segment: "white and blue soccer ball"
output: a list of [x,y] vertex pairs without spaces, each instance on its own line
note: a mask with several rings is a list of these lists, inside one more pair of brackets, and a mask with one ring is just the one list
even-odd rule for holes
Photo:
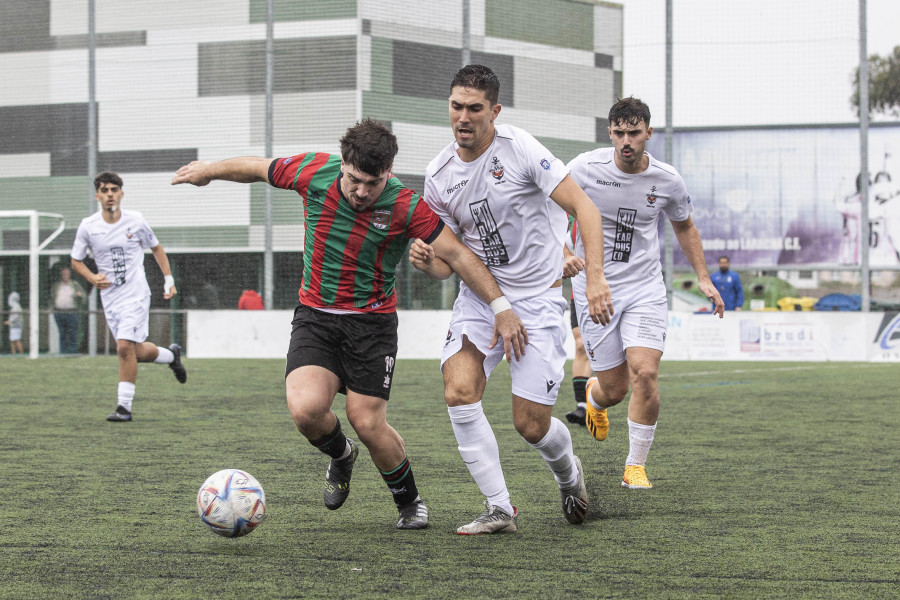
[[197,500],[198,511],[201,521],[217,534],[226,537],[239,537],[249,534],[264,520],[266,509],[265,496],[262,486],[251,474],[238,469],[224,469],[213,474],[204,482],[198,493]]

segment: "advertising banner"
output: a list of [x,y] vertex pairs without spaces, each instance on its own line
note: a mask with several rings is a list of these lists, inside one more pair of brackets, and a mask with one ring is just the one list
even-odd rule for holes
[[[719,255],[728,255],[734,265],[795,265],[814,264],[859,265],[862,243],[868,243],[871,266],[900,265],[900,124],[873,126],[869,133],[869,222],[862,225],[859,170],[859,131],[853,128],[738,129],[734,130],[676,132],[673,141],[673,163],[685,180],[693,205],[692,218],[702,234],[708,264],[713,264]],[[661,160],[664,156],[664,135],[655,134],[651,139],[647,149]],[[675,250],[676,266],[688,266],[681,251]]]

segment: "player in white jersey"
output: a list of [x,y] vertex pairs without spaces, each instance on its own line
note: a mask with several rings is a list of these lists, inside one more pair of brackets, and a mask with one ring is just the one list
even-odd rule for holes
[[[441,218],[488,267],[505,295],[486,305],[463,283],[454,307],[442,361],[446,403],[461,456],[486,499],[487,510],[473,522],[456,530],[462,535],[516,531],[518,517],[503,476],[496,439],[480,405],[488,377],[504,355],[492,335],[494,314],[512,306],[525,324],[527,349],[511,363],[513,418],[516,429],[545,459],[560,489],[565,517],[571,524],[585,521],[588,498],[579,458],[574,455],[568,427],[551,415],[564,374],[566,326],[563,315],[566,305],[560,287],[563,270],[562,246],[567,226],[566,211],[577,218],[586,242],[587,297],[593,319],[609,320],[610,294],[603,276],[600,215],[582,190],[573,182],[564,165],[526,131],[507,125],[493,125],[500,111],[498,79],[489,68],[471,64],[458,72],[452,81],[449,102],[450,119],[456,141],[439,154],[427,167],[424,198]],[[409,255],[413,265],[434,277],[449,277],[450,267],[435,257],[427,245],[416,239]]]
[[[176,343],[164,349],[146,341],[149,333],[149,313],[151,292],[147,282],[144,267],[144,248],[150,248],[164,276],[164,297],[170,300],[177,292],[166,253],[140,212],[121,210],[121,201],[124,195],[122,179],[115,173],[103,172],[94,179],[96,198],[101,204],[101,210],[82,220],[77,230],[71,257],[72,269],[99,289],[108,326],[116,340],[119,360],[119,378],[116,410],[106,418],[111,422],[131,421],[138,362],[152,362],[169,365],[180,383],[186,382],[186,371],[180,359],[181,347]],[[90,250],[99,271],[95,274],[83,263]]]
[[[659,409],[658,372],[667,330],[667,300],[660,262],[658,224],[661,214],[670,220],[679,244],[698,277],[700,290],[714,303],[714,313],[723,316],[724,304],[708,273],[699,232],[690,217],[691,202],[683,180],[674,168],[653,158],[644,150],[652,132],[649,107],[641,101],[632,97],[615,102],[609,113],[609,133],[614,147],[597,149],[580,155],[568,163],[572,176],[599,208],[603,217],[605,273],[612,293],[614,315],[610,323],[599,326],[590,320],[585,295],[586,280],[582,273],[573,279],[573,288],[582,336],[595,376],[589,379],[586,389],[586,426],[596,440],[607,438],[609,426],[606,409],[621,402],[631,386],[632,393],[628,408],[630,452],[627,458],[622,485],[633,489],[653,487],[646,476],[645,463],[654,436]],[[584,256],[583,244],[576,239],[576,254]]]

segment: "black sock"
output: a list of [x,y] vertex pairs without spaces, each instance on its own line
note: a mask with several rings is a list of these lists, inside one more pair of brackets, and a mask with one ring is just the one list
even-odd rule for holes
[[318,439],[314,440],[310,440],[310,443],[320,451],[337,460],[345,452],[347,444],[347,439],[341,429],[340,421],[338,420],[334,430],[329,434]]
[[582,377],[573,377],[573,386],[574,396],[576,404],[581,403],[586,401],[586,385],[588,378]]
[[405,506],[415,501],[419,495],[410,464],[408,458],[404,458],[403,462],[396,468],[388,472],[379,471],[392,494],[395,503],[398,508]]

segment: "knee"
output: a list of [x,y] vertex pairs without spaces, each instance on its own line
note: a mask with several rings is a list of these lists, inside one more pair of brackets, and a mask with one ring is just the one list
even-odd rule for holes
[[658,375],[655,369],[647,367],[640,367],[636,369],[633,369],[631,374],[632,386],[646,391],[656,391]]
[[320,426],[328,411],[322,411],[317,409],[318,404],[305,401],[300,395],[288,393],[287,402],[290,414],[295,426],[300,433],[305,435],[309,434],[315,436]]
[[466,405],[475,403],[480,399],[480,395],[474,386],[468,385],[463,385],[452,383],[445,383],[444,396],[446,404],[450,407]]
[[118,342],[117,345],[117,355],[120,360],[125,361],[133,359],[135,356],[135,349],[134,344],[127,342]]
[[606,382],[599,386],[600,395],[605,399],[607,406],[613,406],[621,402],[625,397],[629,390],[629,382],[626,377],[625,379]]
[[539,420],[522,416],[514,416],[514,425],[516,430],[524,440],[530,444],[536,444],[544,438],[549,430],[549,419],[545,424]]
[[373,440],[377,439],[382,429],[387,426],[386,421],[379,415],[367,412],[358,412],[351,414],[348,413],[348,420],[362,443],[368,447]]

